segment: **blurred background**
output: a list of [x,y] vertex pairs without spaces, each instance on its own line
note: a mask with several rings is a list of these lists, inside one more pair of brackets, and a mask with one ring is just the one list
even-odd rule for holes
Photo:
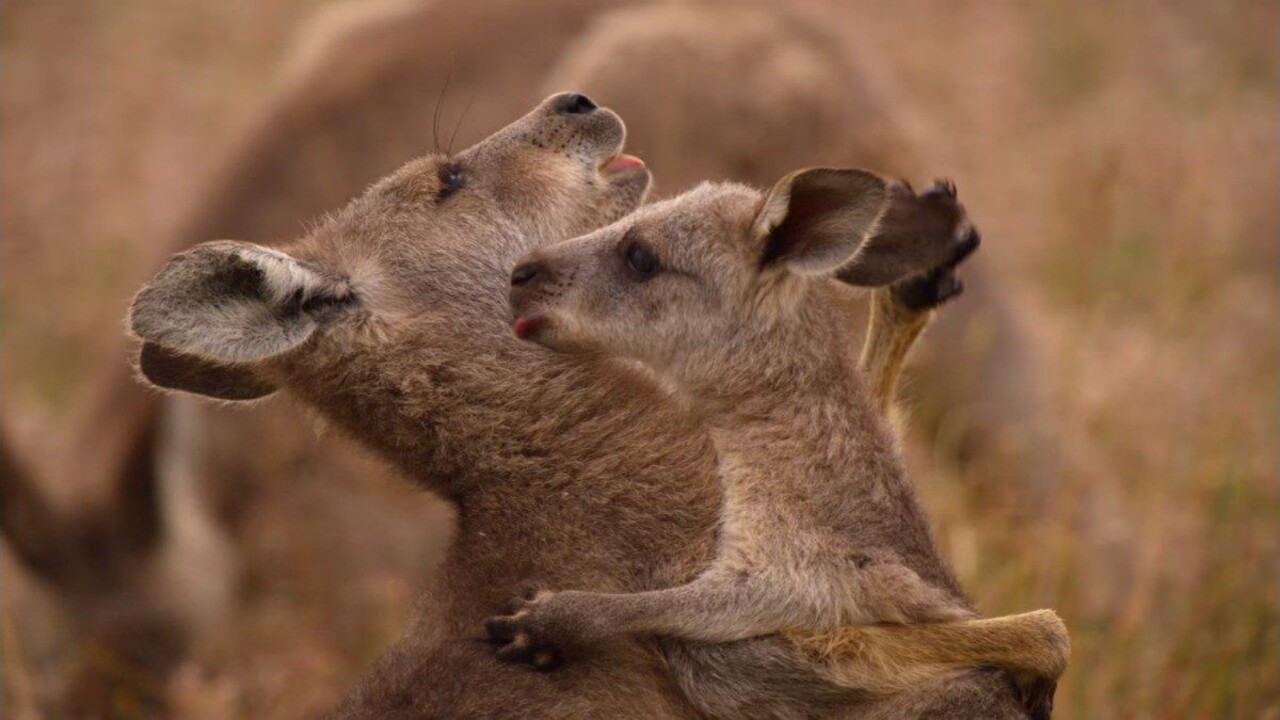
[[[404,627],[417,583],[428,576],[449,534],[449,512],[281,399],[251,413],[161,404],[132,384],[121,323],[130,295],[167,255],[202,239],[286,240],[383,173],[453,135],[459,149],[503,125],[553,89],[583,89],[623,114],[664,191],[678,190],[702,175],[643,139],[651,123],[697,124],[697,110],[656,119],[645,111],[677,78],[649,77],[600,88],[553,86],[583,73],[584,58],[644,16],[612,17],[590,0],[539,3],[280,0],[46,0],[0,3],[0,305],[4,444],[0,606],[0,712],[6,717],[306,717],[323,710]],[[923,184],[937,174],[953,176],[985,242],[957,316],[924,340],[915,381],[906,388],[910,461],[946,554],[985,615],[1055,606],[1073,631],[1074,661],[1058,691],[1058,718],[1280,718],[1280,10],[1265,0],[1071,2],[1064,0],[834,4],[804,1],[843,47],[862,106],[840,106],[854,142],[828,163],[874,166]],[[774,170],[744,161],[735,176],[763,184]],[[769,151],[798,168],[825,150]],[[543,32],[517,51],[506,40],[531,26]],[[745,142],[769,142],[763,126]]]

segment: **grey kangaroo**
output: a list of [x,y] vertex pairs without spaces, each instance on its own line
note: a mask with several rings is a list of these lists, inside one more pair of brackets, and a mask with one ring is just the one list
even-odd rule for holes
[[[708,420],[726,490],[717,553],[713,563],[687,585],[639,593],[541,592],[512,615],[488,620],[489,633],[503,643],[498,656],[550,666],[556,647],[585,645],[618,634],[658,635],[690,642],[674,653],[673,673],[704,711],[716,717],[809,717],[832,712],[836,704],[894,705],[895,693],[966,665],[1007,665],[1032,675],[1038,714],[1043,714],[1069,654],[1065,627],[1052,611],[970,623],[976,614],[957,594],[957,583],[934,548],[928,524],[879,409],[846,352],[853,340],[840,312],[834,272],[876,279],[878,266],[893,266],[885,251],[859,256],[888,205],[888,185],[875,174],[857,170],[815,169],[792,173],[764,196],[739,184],[705,185],[673,200],[658,203],[597,232],[535,252],[515,267],[510,295],[516,335],[557,351],[615,356],[644,363]],[[900,290],[905,302],[918,305],[943,299],[959,290],[949,271],[977,247],[976,232],[956,232],[922,257],[921,278]],[[827,635],[815,643],[742,642],[784,631]],[[899,634],[916,623],[945,624],[945,634]],[[872,625],[893,622],[896,632]]]
[[[457,509],[457,532],[405,638],[381,656],[336,711],[339,717],[698,717],[699,711],[672,680],[660,646],[647,639],[621,636],[600,641],[586,657],[555,674],[529,672],[494,659],[480,624],[530,584],[623,593],[670,587],[690,580],[712,559],[722,491],[705,425],[648,382],[619,380],[617,365],[567,357],[514,339],[510,332],[506,299],[512,267],[528,252],[615,222],[640,206],[650,183],[649,173],[621,151],[626,133],[619,117],[582,96],[561,93],[493,136],[453,156],[431,155],[408,163],[295,241],[274,250],[239,240],[207,242],[176,256],[135,298],[129,326],[141,342],[139,372],[154,386],[231,402],[253,401],[284,389],[387,460],[416,484],[449,499]],[[1003,670],[967,669],[910,690],[916,702],[969,716],[1026,717]],[[921,198],[909,192],[899,198],[902,227],[885,222],[880,235],[929,233],[916,214],[961,225],[965,214],[953,197]]]

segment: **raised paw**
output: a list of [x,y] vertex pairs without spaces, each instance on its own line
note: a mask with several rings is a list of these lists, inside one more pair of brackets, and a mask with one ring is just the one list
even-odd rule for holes
[[[851,261],[837,272],[837,277],[849,284],[866,287],[884,287],[913,281],[904,291],[915,301],[927,303],[924,307],[932,307],[959,293],[959,284],[953,273],[948,277],[945,268],[953,269],[973,250],[972,239],[976,234],[959,199],[955,184],[948,180],[937,180],[917,194],[907,182],[897,181],[890,184],[888,206],[874,235],[868,238]],[[931,274],[936,274],[931,282],[924,279]]]
[[943,263],[921,274],[910,277],[893,285],[892,290],[894,300],[913,312],[920,312],[936,308],[963,293],[964,285],[956,273],[957,268],[975,252],[981,243],[981,237],[977,230],[970,225],[957,232],[949,255]]
[[514,601],[511,614],[491,617],[483,621],[490,640],[495,646],[495,656],[502,661],[529,665],[540,671],[552,671],[561,664],[560,654],[546,641],[546,634],[540,622],[540,608],[545,600],[554,594],[544,590],[532,598],[519,598]]
[[922,200],[935,201],[949,201],[954,202],[958,195],[957,189],[953,181],[949,179],[943,178],[936,180],[927,187],[919,196]]

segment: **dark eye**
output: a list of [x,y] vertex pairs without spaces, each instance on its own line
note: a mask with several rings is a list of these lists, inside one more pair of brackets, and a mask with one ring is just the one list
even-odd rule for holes
[[464,176],[460,167],[453,163],[446,163],[439,168],[438,173],[438,179],[440,184],[440,188],[437,194],[437,201],[442,201],[452,195],[464,185]]
[[639,240],[631,240],[625,249],[625,255],[628,266],[640,276],[645,277],[653,275],[660,267],[659,260],[649,247]]

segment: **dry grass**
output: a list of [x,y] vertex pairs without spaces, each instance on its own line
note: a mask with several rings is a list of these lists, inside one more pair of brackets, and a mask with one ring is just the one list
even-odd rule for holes
[[933,474],[928,493],[968,585],[989,613],[1054,604],[1073,631],[1074,662],[1059,695],[1060,717],[1277,717],[1280,713],[1280,532],[1280,465],[1277,418],[1280,205],[1280,146],[1277,142],[1277,19],[1275,5],[1238,3],[1199,7],[1138,2],[1097,5],[1045,1],[1030,7],[988,9],[980,19],[934,8],[910,19],[883,18],[885,38],[916,20],[949,28],[945,36],[888,45],[924,88],[931,82],[950,89],[930,95],[933,117],[961,117],[942,140],[962,149],[956,173],[1006,275],[1035,309],[1050,398],[1066,454],[1062,482],[1047,517],[1029,523],[974,502],[962,484]]
[[[1046,365],[1045,388],[1064,451],[1059,486],[1046,515],[1033,520],[994,501],[982,467],[959,469],[945,443],[934,445],[919,476],[945,546],[982,608],[991,614],[1054,605],[1073,631],[1074,660],[1058,695],[1061,718],[1280,718],[1280,418],[1276,403],[1280,379],[1280,204],[1279,19],[1275,3],[1040,2],[964,4],[907,0],[867,6],[855,22],[878,41],[936,135],[926,139],[939,168],[957,177],[1010,293],[1021,299]],[[157,0],[69,1],[0,5],[2,182],[3,375],[6,408],[28,437],[63,420],[137,279],[149,244],[173,218],[230,134],[244,121],[289,32],[315,1],[161,3]],[[342,613],[342,603],[321,603],[304,583],[272,601],[259,602],[237,631],[261,637],[252,675],[184,670],[174,686],[191,716],[294,717],[324,705],[335,691],[295,692],[301,686],[342,684],[377,647],[354,647],[357,637],[391,637],[395,623],[308,651],[281,632],[298,612]],[[11,612],[2,623],[5,699],[17,717],[41,674],[56,673],[57,649],[15,653],[17,638],[57,633],[24,616],[15,634]],[[350,606],[404,609],[406,589],[392,582],[373,591],[389,597]]]

